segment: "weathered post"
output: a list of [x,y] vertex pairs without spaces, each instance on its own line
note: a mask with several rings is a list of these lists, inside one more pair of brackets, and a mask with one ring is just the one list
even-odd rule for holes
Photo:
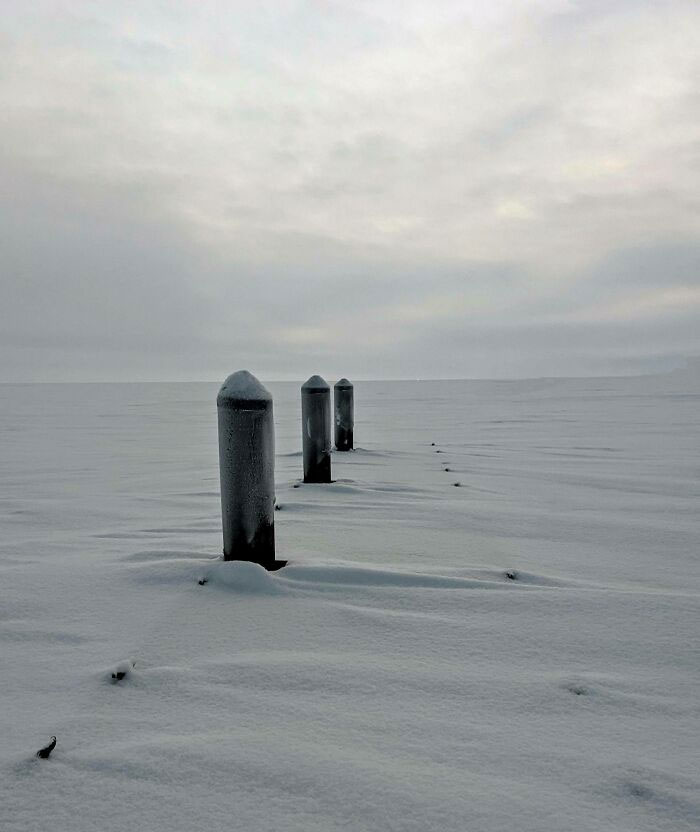
[[304,483],[331,483],[331,452],[330,429],[331,414],[330,399],[330,387],[321,376],[313,375],[301,388],[303,457]]
[[354,389],[352,383],[343,378],[334,385],[335,448],[339,451],[348,451],[353,449],[354,413]]
[[242,370],[229,375],[221,388],[217,398],[221,495],[224,546],[223,551],[224,560],[252,561],[270,569],[280,568],[285,562],[275,561],[274,526],[274,434],[272,397],[266,388],[248,371]]

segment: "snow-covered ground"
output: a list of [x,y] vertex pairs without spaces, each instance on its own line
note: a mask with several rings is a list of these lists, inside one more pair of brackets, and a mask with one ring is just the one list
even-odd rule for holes
[[[216,563],[220,547],[215,384],[0,386],[0,829],[11,830],[362,830],[557,832],[564,830],[700,830],[700,386],[691,372],[635,379],[356,383],[356,452],[333,457],[335,484],[302,486],[298,384],[268,384],[275,400],[278,557],[290,559],[289,567],[271,575],[252,565]],[[32,756],[53,734],[59,741],[49,760]]]

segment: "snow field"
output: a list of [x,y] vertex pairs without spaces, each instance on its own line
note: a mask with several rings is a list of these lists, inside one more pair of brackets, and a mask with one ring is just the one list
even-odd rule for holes
[[[0,826],[5,830],[181,829],[312,830],[695,830],[700,828],[698,653],[698,397],[677,381],[663,379],[451,384],[355,384],[357,452],[333,455],[334,484],[300,485],[298,387],[272,384],[277,425],[277,557],[291,560],[280,572],[216,560],[220,547],[214,385],[111,385],[1,388],[3,449],[0,639],[2,644]],[[59,743],[48,761],[32,756],[54,733]]]

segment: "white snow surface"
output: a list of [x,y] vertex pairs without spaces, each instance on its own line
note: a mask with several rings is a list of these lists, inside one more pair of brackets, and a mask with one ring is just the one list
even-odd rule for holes
[[[302,485],[301,476],[299,384],[272,384],[277,437],[277,556],[290,566],[270,575],[253,564],[221,563],[215,384],[0,385],[0,715],[0,828],[5,832],[44,830],[356,830],[550,832],[565,830],[696,831],[700,828],[700,486],[700,385],[691,373],[646,378],[472,382],[355,383],[355,452],[333,455],[333,485]],[[48,761],[33,756],[55,733],[58,744]],[[110,677],[118,666],[129,671],[119,683]]]
[[239,370],[228,376],[221,388],[219,392],[219,397],[224,400],[228,398],[269,401],[270,399],[270,393],[260,381],[247,370]]

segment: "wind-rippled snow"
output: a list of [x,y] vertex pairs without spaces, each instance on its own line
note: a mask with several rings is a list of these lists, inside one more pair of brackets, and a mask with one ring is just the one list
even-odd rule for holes
[[[299,384],[265,384],[274,396],[277,457],[276,555],[291,565],[270,575],[253,564],[222,564],[215,385],[0,385],[0,638],[4,666],[0,678],[0,829],[21,830],[298,830],[458,830],[540,832],[567,830],[690,831],[700,829],[700,664],[699,384],[691,372],[644,378],[473,382],[355,382],[355,452],[334,455],[332,485],[301,485]],[[33,758],[54,733],[59,741],[49,760]]]

